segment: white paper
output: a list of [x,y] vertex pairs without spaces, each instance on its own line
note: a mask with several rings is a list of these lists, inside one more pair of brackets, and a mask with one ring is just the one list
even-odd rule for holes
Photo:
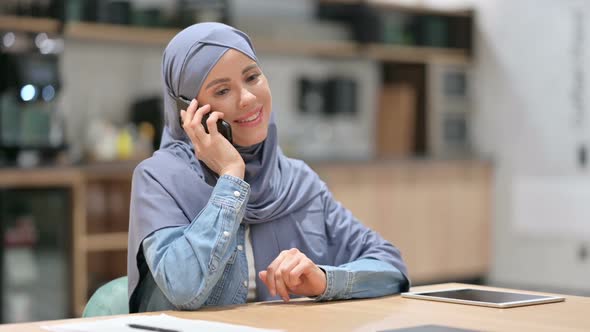
[[587,237],[590,233],[590,179],[586,176],[523,176],[515,179],[514,184],[513,214],[515,230],[528,234],[559,236],[572,236]]
[[195,331],[222,332],[277,332],[280,330],[272,330],[256,328],[245,326],[222,323],[199,320],[183,319],[164,314],[150,316],[144,315],[136,315],[110,319],[106,319],[87,322],[61,324],[61,325],[42,326],[42,329],[54,332],[103,332],[107,331],[112,332],[151,332],[147,330],[129,327],[128,324],[138,324],[182,332]]

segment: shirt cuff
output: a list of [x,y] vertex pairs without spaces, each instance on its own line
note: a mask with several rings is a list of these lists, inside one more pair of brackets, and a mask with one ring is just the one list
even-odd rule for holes
[[352,286],[353,273],[343,268],[336,267],[332,266],[322,265],[317,265],[325,272],[326,276],[326,288],[323,294],[322,294],[312,299],[316,301],[325,301],[337,299],[342,298],[346,298],[345,294],[349,293]]
[[230,207],[236,209],[240,209],[248,199],[250,192],[250,185],[241,179],[230,175],[224,174],[219,178],[211,196],[211,200],[213,204],[221,206]]

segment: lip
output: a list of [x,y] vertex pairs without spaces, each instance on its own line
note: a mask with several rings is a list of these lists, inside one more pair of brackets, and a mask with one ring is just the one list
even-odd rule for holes
[[[252,111],[239,118],[234,120],[234,122],[242,121],[245,120],[255,114],[259,112],[262,112],[262,105]],[[239,124],[243,124],[245,123],[241,123]]]

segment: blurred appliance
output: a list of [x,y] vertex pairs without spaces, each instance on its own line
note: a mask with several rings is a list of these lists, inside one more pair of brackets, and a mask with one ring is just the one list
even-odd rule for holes
[[152,97],[142,98],[135,101],[131,107],[131,122],[138,126],[142,123],[145,122],[151,125],[154,131],[152,146],[154,151],[159,149],[164,123],[164,113],[162,108],[163,104],[162,98],[158,96],[154,96]]
[[427,116],[428,120],[428,147],[431,156],[445,158],[458,158],[467,156],[471,153],[470,130],[470,119],[473,107],[470,85],[470,70],[468,65],[432,63],[428,68],[428,80],[427,84],[428,104]]
[[0,323],[12,323],[30,321],[50,320],[71,317],[71,287],[70,272],[72,267],[70,261],[71,195],[67,189],[55,188],[46,189],[0,189],[0,231],[2,243],[0,247],[1,281]]
[[347,77],[331,77],[325,81],[324,93],[326,97],[326,105],[325,112],[328,114],[352,114],[356,113],[357,97],[357,84],[355,80]]
[[58,152],[65,148],[64,134],[65,126],[63,117],[57,108],[56,100],[61,86],[59,75],[58,58],[57,54],[42,54],[30,52],[24,53],[6,53],[2,54],[0,94],[0,165],[11,165],[16,164],[20,154],[24,152],[34,153],[38,163],[52,160]]
[[228,0],[172,0],[166,1],[140,0],[65,0],[65,20],[71,22],[97,22],[105,24],[132,25],[155,27],[170,27],[183,28],[195,23],[208,21],[223,22],[228,22]]
[[305,114],[319,114],[323,111],[325,102],[324,99],[325,98],[323,90],[323,81],[306,77],[300,77],[298,81],[298,107],[299,111]]
[[[7,15],[12,15],[32,17],[37,17],[61,19],[63,18],[64,0],[5,0],[0,3],[0,13]],[[83,0],[76,0],[77,2],[81,2]]]
[[350,1],[346,3],[326,1],[320,3],[318,7],[318,18],[325,20],[332,20],[345,23],[351,27],[356,40],[362,43],[380,43],[434,47],[457,48],[467,50],[471,49],[473,18],[469,15],[447,15],[443,13],[414,12],[394,7],[388,8],[370,2],[374,1]]
[[315,113],[330,116],[342,114],[355,114],[357,102],[357,84],[355,79],[344,77],[329,77],[321,79],[313,79],[306,77],[300,77],[298,81],[299,88],[298,95],[298,103],[299,109],[302,113],[309,114]]

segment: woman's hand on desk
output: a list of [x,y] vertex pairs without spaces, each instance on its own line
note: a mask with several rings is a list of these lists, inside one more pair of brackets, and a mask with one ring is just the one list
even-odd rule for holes
[[304,254],[295,248],[281,252],[277,258],[270,264],[266,270],[259,273],[259,277],[269,289],[272,296],[278,294],[285,302],[289,302],[289,294],[308,296],[318,296],[324,293],[327,285],[325,272],[320,268]]
[[211,106],[207,104],[197,109],[199,103],[193,98],[187,110],[182,110],[181,115],[183,122],[183,128],[189,137],[194,147],[197,158],[203,161],[209,168],[220,176],[227,174],[243,179],[245,170],[245,164],[241,156],[234,146],[218,132],[216,123],[218,119],[223,118],[224,114],[220,112],[213,111],[207,120],[207,124],[209,131],[208,135],[201,123],[203,116],[211,111]]

